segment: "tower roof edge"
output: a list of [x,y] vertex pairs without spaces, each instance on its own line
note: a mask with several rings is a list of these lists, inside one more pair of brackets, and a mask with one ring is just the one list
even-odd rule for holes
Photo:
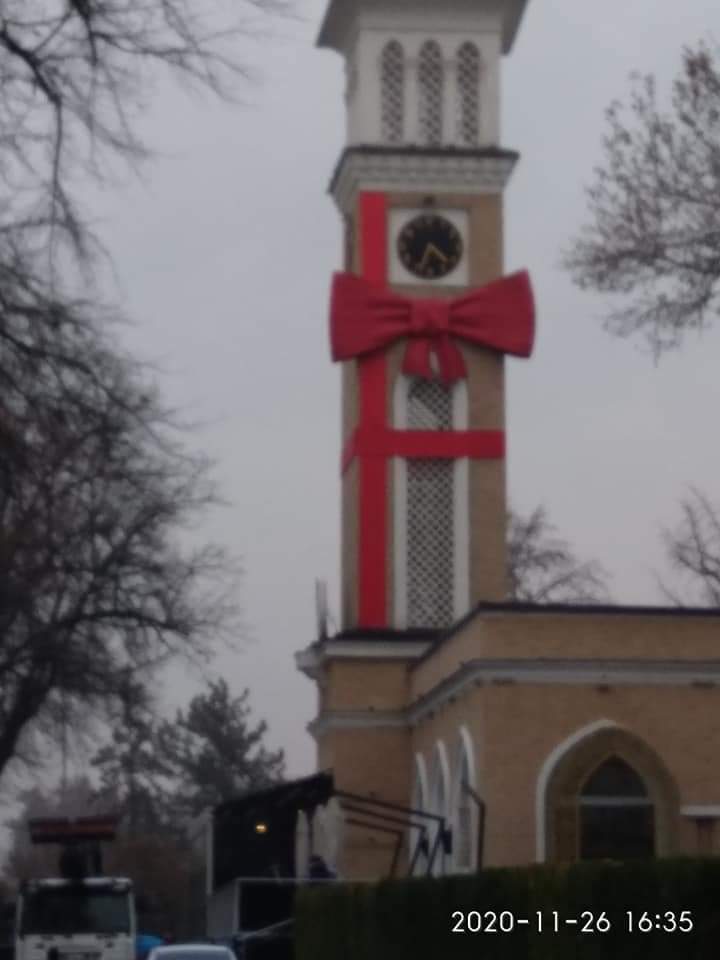
[[[316,41],[317,47],[333,49],[340,53],[344,51],[346,37],[354,17],[361,9],[377,9],[380,5],[372,0],[329,0],[328,5]],[[458,7],[468,11],[486,9],[490,12],[496,11],[502,18],[502,54],[510,53],[522,20],[528,0],[454,0]],[[427,0],[386,0],[388,8],[405,9],[410,11],[414,6],[418,13],[429,4]]]

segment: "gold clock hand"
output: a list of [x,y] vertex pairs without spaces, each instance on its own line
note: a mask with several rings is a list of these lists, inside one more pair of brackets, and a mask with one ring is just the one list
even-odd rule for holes
[[435,257],[445,263],[449,262],[448,261],[448,257],[440,250],[433,244],[429,244],[426,249],[426,253],[432,253]]
[[422,257],[418,265],[418,269],[422,270],[425,267],[427,259],[431,249],[432,245],[430,243],[425,249]]

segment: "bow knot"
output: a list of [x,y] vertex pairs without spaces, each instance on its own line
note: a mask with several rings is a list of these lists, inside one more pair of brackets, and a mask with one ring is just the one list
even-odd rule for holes
[[330,318],[331,349],[334,360],[346,360],[373,352],[401,339],[408,338],[403,364],[403,372],[430,379],[435,375],[434,354],[437,370],[445,383],[451,383],[466,376],[465,364],[456,340],[461,340],[505,353],[526,357],[531,354],[534,334],[534,307],[529,275],[522,271],[453,299],[412,299],[370,286],[363,278],[347,273],[337,273],[333,279]]
[[449,313],[447,301],[433,299],[411,300],[410,327],[409,332],[411,336],[420,337],[431,337],[444,335],[448,333],[449,325]]

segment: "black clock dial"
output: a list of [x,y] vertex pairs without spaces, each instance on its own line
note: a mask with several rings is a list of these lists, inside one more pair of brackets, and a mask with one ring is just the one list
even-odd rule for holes
[[434,279],[446,276],[458,265],[463,253],[462,237],[456,227],[444,217],[434,213],[425,213],[415,217],[406,224],[398,234],[397,243],[398,256],[407,270],[422,279]]

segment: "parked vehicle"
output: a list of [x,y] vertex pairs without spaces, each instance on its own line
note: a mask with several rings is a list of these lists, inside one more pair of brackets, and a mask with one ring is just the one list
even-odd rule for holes
[[135,920],[132,883],[128,878],[90,877],[79,880],[52,878],[28,881],[21,888],[17,903],[15,949],[15,960],[47,960],[50,951],[54,946],[57,960],[135,960]]
[[148,956],[148,960],[237,960],[232,950],[225,946],[217,945],[210,943],[198,942],[192,943],[171,944],[155,947]]

